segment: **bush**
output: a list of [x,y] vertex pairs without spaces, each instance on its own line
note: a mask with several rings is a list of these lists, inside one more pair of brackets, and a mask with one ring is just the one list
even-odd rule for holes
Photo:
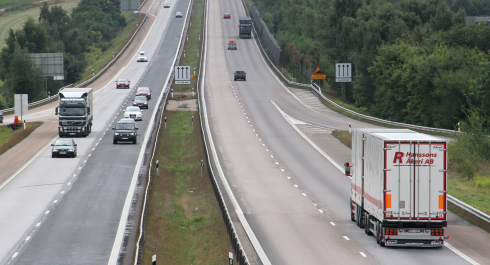
[[476,176],[473,181],[474,181],[474,183],[477,188],[486,189],[490,189],[490,177],[484,176]]

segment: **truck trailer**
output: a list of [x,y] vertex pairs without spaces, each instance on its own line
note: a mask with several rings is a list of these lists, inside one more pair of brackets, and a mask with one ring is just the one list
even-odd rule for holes
[[93,88],[66,88],[59,92],[59,105],[55,110],[55,114],[59,116],[59,125],[58,132],[60,137],[67,136],[81,136],[85,137],[89,135],[91,131],[93,119]]
[[448,237],[444,235],[444,227],[447,227],[447,200],[446,195],[447,145],[446,141],[432,136],[405,129],[353,129],[352,134],[352,164],[346,163],[346,175],[351,176],[351,196],[350,200],[351,220],[356,222],[359,227],[364,228],[366,235],[374,235],[378,244],[383,246],[418,247],[442,247]]
[[242,38],[251,38],[252,22],[251,18],[249,17],[240,17],[239,20],[239,26],[238,24],[239,30],[239,37]]

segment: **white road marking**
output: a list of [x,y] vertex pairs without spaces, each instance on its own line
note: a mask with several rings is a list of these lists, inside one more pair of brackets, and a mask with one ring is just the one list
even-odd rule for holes
[[343,236],[344,239],[348,241],[350,240],[347,236]]
[[298,188],[298,185],[294,184],[294,187]]
[[32,236],[27,236],[25,240],[25,241],[29,241],[31,237]]
[[323,210],[319,209],[318,209],[320,213],[323,213]]
[[362,257],[367,257],[367,255],[362,252],[359,252]]
[[71,184],[71,182],[70,182],[66,185],[70,186]]
[[331,222],[329,223],[333,226],[335,226],[337,225],[333,222]]
[[444,246],[446,247],[462,258],[469,262],[470,264],[475,265],[479,265],[479,263],[473,260],[469,257],[465,255],[465,254],[458,250],[448,243],[446,242],[444,242]]
[[61,194],[64,194],[65,192],[66,191],[61,191]]
[[48,211],[45,212],[46,215],[50,213],[49,209]]
[[12,256],[12,258],[15,258],[19,253],[20,252],[15,252]]
[[302,195],[306,197],[307,195],[308,194],[302,193]]
[[55,205],[58,201],[59,200],[54,200],[53,202]]
[[291,177],[287,176],[288,179],[291,179]]
[[38,227],[42,224],[40,222],[36,224],[36,227]]

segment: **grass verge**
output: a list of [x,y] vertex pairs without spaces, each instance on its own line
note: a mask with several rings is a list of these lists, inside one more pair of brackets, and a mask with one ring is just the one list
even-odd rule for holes
[[[450,195],[458,199],[487,214],[490,214],[490,176],[480,174],[471,179],[469,179],[461,174],[452,169],[450,164],[448,172],[447,190]],[[341,131],[336,130],[331,134],[344,144],[350,148],[352,148],[352,142],[350,134],[348,131]],[[489,172],[490,168],[490,164],[486,168],[482,168],[479,172]]]
[[[202,42],[202,25],[204,6],[204,2],[201,0],[197,0],[193,3],[190,23],[191,23],[187,33],[188,35],[188,40],[186,40],[184,47],[185,57],[182,56],[179,63],[181,65],[189,65],[191,68],[191,74],[199,73],[200,69],[200,61]],[[196,91],[197,83],[197,77],[195,74],[193,79],[190,85],[177,85],[173,84],[172,89],[176,92],[189,92]],[[187,98],[193,98],[188,95]]]
[[41,126],[44,122],[30,122],[26,124],[26,129],[24,130],[22,129],[14,131],[6,126],[0,126],[0,156],[6,152],[27,137],[36,129]]
[[[207,170],[204,167],[202,178],[200,165],[201,159],[205,159],[204,149],[197,119],[193,128],[191,116],[198,116],[197,112],[168,111],[164,114],[167,118],[167,129],[162,131],[158,143],[155,159],[159,160],[160,168],[160,176],[153,178],[147,213],[145,231],[145,243],[143,249],[142,264],[151,264],[152,255],[157,254],[158,264],[228,264],[228,252],[233,252],[228,236]],[[156,171],[151,175],[156,176]]]

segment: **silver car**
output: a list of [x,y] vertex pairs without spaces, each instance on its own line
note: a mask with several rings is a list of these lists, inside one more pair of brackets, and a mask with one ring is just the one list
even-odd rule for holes
[[148,62],[148,57],[144,51],[140,51],[137,58],[137,62]]
[[136,120],[142,120],[142,111],[139,107],[135,106],[128,106],[124,114],[124,118],[128,118]]
[[177,13],[176,11],[176,18],[182,18],[182,14],[179,10]]

